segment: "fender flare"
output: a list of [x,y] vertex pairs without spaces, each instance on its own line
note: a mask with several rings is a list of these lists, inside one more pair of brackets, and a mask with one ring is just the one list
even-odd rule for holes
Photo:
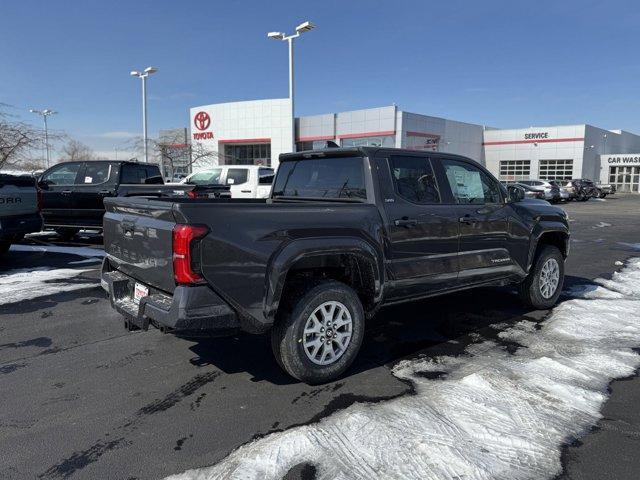
[[357,256],[373,264],[374,280],[374,305],[378,305],[382,301],[384,284],[384,269],[383,252],[371,243],[362,238],[346,236],[336,237],[311,238],[295,239],[286,243],[272,255],[267,264],[264,311],[265,318],[273,321],[279,306],[287,275],[291,267],[297,262],[304,258],[335,254],[348,254]]
[[529,272],[533,262],[539,243],[539,242],[543,235],[551,233],[556,234],[561,234],[565,243],[564,256],[565,254],[565,259],[569,252],[570,245],[569,247],[570,232],[567,225],[558,221],[542,221],[536,225],[532,233],[527,263],[526,271]]

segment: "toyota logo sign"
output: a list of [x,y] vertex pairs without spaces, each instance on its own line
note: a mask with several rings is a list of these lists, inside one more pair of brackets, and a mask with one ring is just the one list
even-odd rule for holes
[[199,130],[205,130],[211,125],[211,120],[209,114],[203,111],[199,111],[194,117],[194,126]]

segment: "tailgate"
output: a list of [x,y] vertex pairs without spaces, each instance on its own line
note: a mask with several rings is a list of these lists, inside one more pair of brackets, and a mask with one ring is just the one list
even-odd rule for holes
[[103,221],[105,251],[112,265],[120,271],[146,285],[168,292],[173,292],[175,285],[173,272],[172,243],[172,233],[175,222],[172,202],[143,198],[127,198],[119,197],[105,199],[106,212]]
[[34,178],[27,176],[17,176],[2,174],[0,172],[0,217],[35,214],[38,210],[37,192]]

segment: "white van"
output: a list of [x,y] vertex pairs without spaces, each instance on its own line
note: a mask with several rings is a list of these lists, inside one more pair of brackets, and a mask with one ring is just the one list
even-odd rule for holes
[[192,173],[181,181],[181,183],[204,185],[218,184],[223,185],[230,185],[231,198],[265,198],[269,197],[272,184],[275,172],[272,168],[268,167],[252,165],[223,165]]

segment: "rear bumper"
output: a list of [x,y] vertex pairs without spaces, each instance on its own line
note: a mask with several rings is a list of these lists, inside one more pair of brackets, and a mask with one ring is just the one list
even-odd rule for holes
[[42,227],[42,218],[38,213],[27,215],[23,215],[9,216],[0,218],[0,240],[14,240],[26,234],[40,231]]
[[101,280],[102,287],[106,290],[109,295],[112,308],[124,315],[128,322],[146,331],[150,324],[165,330],[188,333],[217,334],[231,333],[240,329],[236,313],[217,295],[207,285],[189,286],[177,286],[172,295],[154,289],[149,286],[149,295],[142,298],[137,304],[133,298],[133,293],[136,283],[141,283],[118,271],[109,271],[105,264],[109,261],[105,259]]

